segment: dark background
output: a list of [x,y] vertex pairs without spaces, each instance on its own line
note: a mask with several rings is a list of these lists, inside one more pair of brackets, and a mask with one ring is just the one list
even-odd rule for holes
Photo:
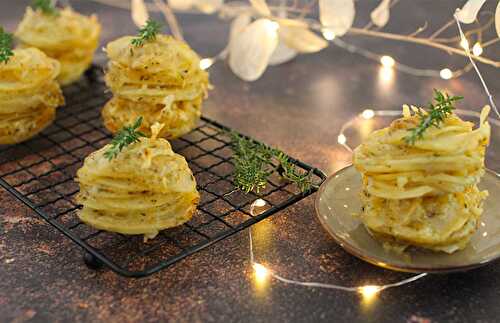
[[[339,291],[293,287],[272,280],[263,286],[256,284],[249,265],[247,232],[243,232],[146,279],[125,279],[109,271],[92,272],[82,264],[80,250],[43,222],[5,192],[0,190],[0,322],[89,321],[173,321],[206,321],[211,322],[244,321],[274,322],[325,321],[428,322],[458,321],[496,322],[500,313],[500,270],[497,263],[466,273],[428,276],[410,285],[382,292],[371,302],[364,301],[360,296]],[[301,56],[291,62],[268,69],[261,79],[253,83],[245,83],[234,76],[223,61],[210,68],[211,80],[215,87],[205,105],[206,115],[276,147],[331,174],[350,162],[350,154],[336,143],[339,130],[346,121],[365,109],[399,109],[403,103],[424,104],[431,98],[433,88],[440,88],[466,97],[460,107],[477,111],[488,101],[476,76],[472,71],[459,79],[447,81],[436,78],[421,78],[395,71],[393,81],[383,82],[378,74],[381,65],[332,45],[321,53]],[[352,286],[390,283],[410,276],[380,269],[356,259],[342,250],[321,227],[315,216],[314,197],[310,197],[254,227],[257,259],[286,277]],[[348,36],[343,39],[382,54],[389,54],[397,60],[416,67],[437,69],[459,67],[466,63],[465,58],[421,46],[366,37]],[[409,34],[428,20],[430,26],[427,35],[450,19],[455,7],[465,1],[403,0],[394,9],[386,30]],[[227,44],[228,23],[213,16],[184,14],[179,17],[187,42],[204,57],[215,55]],[[74,7],[84,13],[97,13],[103,25],[102,44],[119,36],[136,33],[128,12],[89,1],[73,0]],[[0,24],[13,32],[29,0],[0,0]],[[357,1],[357,26],[363,26],[377,1]],[[493,94],[499,93],[498,70],[479,64]],[[494,138],[488,157],[489,166],[499,171],[498,156],[494,153],[498,140],[497,128],[493,126]],[[388,121],[376,119],[372,124],[351,130],[354,145],[359,135]],[[486,50],[486,55],[498,58],[500,52],[498,43]],[[495,1],[488,1],[486,11],[494,11]],[[105,62],[101,52],[96,60]],[[453,26],[448,35],[457,35]]]

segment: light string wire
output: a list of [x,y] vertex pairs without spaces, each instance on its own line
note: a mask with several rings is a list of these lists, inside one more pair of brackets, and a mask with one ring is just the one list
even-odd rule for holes
[[[283,277],[274,271],[255,261],[254,249],[252,233],[252,228],[249,228],[249,251],[251,264],[256,273],[261,279],[269,276],[283,283],[305,287],[313,288],[332,289],[346,292],[359,293],[363,295],[370,296],[387,289],[402,286],[416,281],[428,275],[428,273],[422,273],[397,282],[381,285],[344,286],[340,285],[317,282],[312,282],[296,280]],[[259,207],[261,208],[266,202],[261,199],[257,199],[252,204],[250,208],[250,213],[255,216],[259,214],[255,210]]]
[[[337,38],[333,40],[332,39],[332,43],[339,47],[344,49],[352,53],[355,53],[364,57],[371,60],[379,62],[383,55],[378,54],[374,52],[368,50],[346,42]],[[414,76],[425,77],[439,77],[441,72],[437,70],[427,69],[421,69],[412,67],[395,61],[393,67],[400,71]],[[457,71],[452,74],[456,75]]]
[[[498,118],[500,118],[500,114],[497,108],[492,95],[489,90],[487,85],[474,60],[471,55],[470,51],[469,46],[465,46],[464,48],[469,59],[477,74],[486,93],[491,104],[491,106],[495,112]],[[461,27],[461,25],[459,21],[456,13],[460,10],[458,8],[454,14],[454,18],[456,22],[462,41],[466,40],[466,38]]]

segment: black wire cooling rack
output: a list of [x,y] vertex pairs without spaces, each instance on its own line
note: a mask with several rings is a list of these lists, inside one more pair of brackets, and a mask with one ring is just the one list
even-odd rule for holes
[[[282,180],[277,172],[271,176],[270,185],[259,195],[243,193],[235,190],[232,180],[231,145],[227,133],[230,129],[214,121],[203,118],[198,128],[182,138],[171,142],[175,151],[185,156],[196,178],[201,197],[197,212],[191,221],[182,226],[162,231],[156,238],[145,243],[142,236],[129,236],[97,230],[80,222],[76,214],[81,207],[74,202],[74,198],[79,189],[74,177],[86,156],[109,142],[111,136],[101,124],[100,109],[109,98],[106,92],[100,67],[92,67],[82,80],[64,90],[67,104],[58,110],[57,119],[52,126],[31,141],[11,146],[0,146],[0,185],[84,250],[84,261],[90,267],[96,269],[104,265],[123,276],[136,277],[147,276],[171,265],[184,258],[240,231],[262,220],[313,193],[316,189],[302,194],[296,186]],[[292,158],[293,162],[302,170],[313,174],[313,179],[319,186],[326,176],[319,170]],[[269,209],[257,216],[250,214],[250,206],[258,197],[269,203]]]

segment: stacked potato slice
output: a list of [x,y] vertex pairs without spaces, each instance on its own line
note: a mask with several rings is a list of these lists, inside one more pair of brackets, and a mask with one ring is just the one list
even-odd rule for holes
[[86,69],[90,66],[95,51],[98,45],[101,27],[97,20],[96,16],[87,17],[77,13],[70,8],[61,9],[58,15],[51,15],[43,13],[41,10],[34,10],[28,7],[24,17],[17,29],[16,34],[17,38],[21,41],[21,46],[26,47],[35,47],[43,51],[49,56],[58,60],[61,64],[61,72],[58,79],[61,85],[66,85],[78,80]]
[[64,98],[56,79],[60,70],[59,62],[46,56],[43,52],[34,48],[14,50],[14,56],[5,64],[0,64],[0,144],[12,144],[24,141],[36,135],[49,125],[54,120],[56,107],[64,104]]
[[159,35],[153,40],[149,41],[138,47],[131,44],[133,37],[124,37],[112,42],[107,46],[106,50],[110,60],[106,77],[106,82],[115,96],[105,106],[102,113],[106,127],[112,132],[116,132],[125,125],[133,122],[137,117],[142,116],[144,120],[141,130],[150,136],[150,128],[156,121],[165,124],[159,136],[166,138],[175,138],[181,136],[194,128],[201,114],[201,108],[202,102],[207,93],[208,83],[208,74],[199,67],[200,60],[198,56],[188,45],[169,36]]
[[410,129],[415,128],[420,121],[419,115],[411,115],[407,107],[404,113],[404,117],[393,122],[390,127],[376,131],[361,145],[354,151],[354,164],[363,176],[363,191],[360,196],[363,206],[361,218],[367,228],[391,247],[404,248],[410,245],[451,253],[464,248],[476,230],[483,210],[482,205],[489,192],[479,190],[477,185],[484,173],[484,162],[485,150],[490,138],[490,127],[487,121],[489,107],[485,107],[481,115],[480,126],[474,130],[472,123],[463,121],[456,115],[448,116],[439,127],[432,127],[427,129],[424,136],[411,145],[404,141]]
[[79,215],[80,219],[86,223],[99,229],[126,234],[144,234],[145,238],[153,238],[161,230],[179,225],[191,219],[199,199],[199,194],[196,189],[196,181],[184,157],[174,153],[169,143],[164,139],[156,139],[156,132],[152,138],[141,138],[141,141],[128,146],[115,158],[110,161],[105,156],[105,152],[111,147],[108,145],[86,157],[83,167],[77,172],[77,179],[80,184],[80,192],[76,200],[84,206]]

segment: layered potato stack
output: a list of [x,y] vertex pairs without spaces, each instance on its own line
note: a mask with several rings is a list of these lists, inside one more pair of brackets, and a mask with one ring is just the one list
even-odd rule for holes
[[14,144],[30,139],[53,122],[57,107],[64,104],[64,98],[56,79],[60,70],[59,62],[46,56],[43,52],[35,48],[13,50],[14,54],[7,63],[0,63],[0,144]]
[[482,204],[489,192],[479,190],[477,186],[485,171],[484,166],[485,150],[490,138],[490,127],[487,121],[489,107],[483,108],[479,128],[473,130],[473,124],[462,120],[454,114],[446,118],[440,127],[431,127],[426,130],[424,137],[409,145],[404,138],[409,134],[408,130],[416,127],[421,119],[416,115],[411,115],[409,108],[405,106],[404,117],[393,122],[389,127],[376,131],[361,145],[354,151],[354,165],[362,173],[363,181],[361,220],[372,234],[383,241],[386,246],[402,250],[409,246],[414,246],[451,253],[464,248],[477,228],[482,211]]
[[144,234],[145,238],[153,238],[161,230],[179,225],[190,220],[195,210],[200,197],[196,189],[196,181],[184,157],[173,152],[167,140],[155,137],[160,132],[160,127],[153,126],[153,138],[141,138],[140,142],[129,145],[115,158],[110,161],[104,155],[111,145],[108,145],[90,155],[85,159],[83,167],[77,172],[77,179],[80,184],[80,192],[77,198],[78,203],[82,204],[83,208],[79,214],[80,219],[84,222],[99,229],[131,235]]
[[156,121],[164,124],[160,137],[171,139],[184,135],[193,129],[200,118],[202,101],[206,97],[209,84],[208,79],[208,74],[199,67],[200,60],[197,54],[185,43],[165,35],[158,35],[155,39],[149,41],[138,47],[131,44],[133,37],[123,37],[112,42],[107,45],[106,51],[110,59],[106,76],[106,82],[115,96],[107,103],[102,112],[105,125],[111,132],[116,132],[126,124],[130,124],[141,115],[144,119],[140,130],[150,135],[150,128]]
[[58,60],[61,64],[61,70],[58,80],[61,85],[66,85],[78,80],[84,72],[91,65],[94,53],[98,45],[101,28],[95,15],[88,17],[80,14],[74,11],[70,8],[61,9],[58,15],[52,15],[44,13],[40,10],[34,10],[28,7],[22,21],[19,25],[15,34],[21,43],[20,46],[27,47],[35,47],[43,51],[49,56]]

